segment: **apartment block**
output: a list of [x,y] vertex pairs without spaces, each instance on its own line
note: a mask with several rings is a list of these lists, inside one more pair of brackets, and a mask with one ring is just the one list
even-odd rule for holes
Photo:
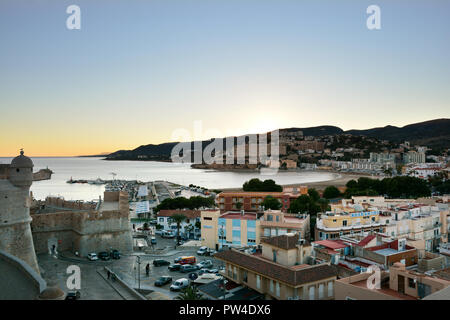
[[264,295],[266,299],[289,300],[328,300],[334,298],[334,283],[337,278],[336,269],[328,264],[310,265],[304,263],[307,248],[298,242],[298,236],[292,235],[283,235],[271,240],[265,240],[261,243],[262,251],[252,254],[247,253],[233,249],[222,251],[216,254],[215,258],[224,262],[225,270],[221,272],[227,279],[238,284],[244,285]]

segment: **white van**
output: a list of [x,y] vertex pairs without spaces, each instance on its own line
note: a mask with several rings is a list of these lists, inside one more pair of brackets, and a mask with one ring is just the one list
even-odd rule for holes
[[178,291],[185,288],[189,286],[189,280],[185,278],[183,278],[176,280],[170,287],[170,291]]

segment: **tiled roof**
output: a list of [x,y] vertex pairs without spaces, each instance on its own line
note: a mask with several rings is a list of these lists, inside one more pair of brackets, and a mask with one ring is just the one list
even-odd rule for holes
[[261,240],[261,242],[280,248],[286,250],[292,249],[296,248],[297,243],[298,244],[299,237],[298,233],[293,235],[283,235],[266,238]]
[[184,215],[189,219],[200,218],[200,215],[201,211],[199,210],[160,210],[157,215],[159,217],[170,217],[176,214],[180,214]]
[[349,245],[346,244],[339,240],[323,240],[319,241],[315,241],[314,244],[317,244],[323,246],[327,248],[334,249],[340,249],[348,247]]
[[365,246],[377,236],[374,235],[368,235],[368,236],[361,240],[357,245],[358,246],[364,247]]
[[288,267],[251,255],[247,254],[232,249],[230,250],[225,250],[215,254],[215,258],[217,258],[232,263],[241,267],[268,277],[288,284],[292,286],[297,286],[333,277],[336,277],[336,272],[330,265],[326,264],[317,265],[298,270],[294,270]]

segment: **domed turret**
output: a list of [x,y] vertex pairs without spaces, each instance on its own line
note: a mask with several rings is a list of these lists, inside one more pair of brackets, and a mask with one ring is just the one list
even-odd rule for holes
[[20,155],[14,158],[11,163],[9,171],[9,179],[12,184],[18,187],[30,187],[33,181],[33,168],[34,164],[30,158],[24,155],[23,149],[20,150]]

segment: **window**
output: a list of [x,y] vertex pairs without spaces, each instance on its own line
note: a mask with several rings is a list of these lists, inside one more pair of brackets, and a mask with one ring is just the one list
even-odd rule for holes
[[243,281],[246,282],[248,281],[248,274],[246,270],[244,270],[243,273]]
[[320,284],[319,285],[319,299],[323,299],[324,297],[324,284],[322,283]]
[[228,276],[231,277],[232,277],[232,267],[233,266],[229,265],[228,270]]
[[267,221],[273,221],[273,216],[271,215],[267,215]]
[[259,290],[261,287],[261,277],[260,275],[256,275],[256,286]]
[[309,300],[314,300],[315,298],[315,287],[313,286],[312,285],[309,289]]
[[274,281],[272,280],[270,280],[270,292],[274,292]]
[[210,221],[213,219],[210,217],[204,217],[204,220],[208,220]]
[[233,275],[233,279],[237,279],[237,267],[235,266],[234,265],[233,272],[234,270]]
[[342,224],[343,226],[347,226],[347,220],[343,220]]
[[278,296],[279,298],[280,294],[280,283],[278,282],[276,282],[276,296]]
[[416,280],[412,278],[408,278],[408,283],[410,288],[415,288],[416,286],[415,281]]
[[328,297],[332,297],[333,295],[333,282],[331,281],[329,282],[328,283]]

